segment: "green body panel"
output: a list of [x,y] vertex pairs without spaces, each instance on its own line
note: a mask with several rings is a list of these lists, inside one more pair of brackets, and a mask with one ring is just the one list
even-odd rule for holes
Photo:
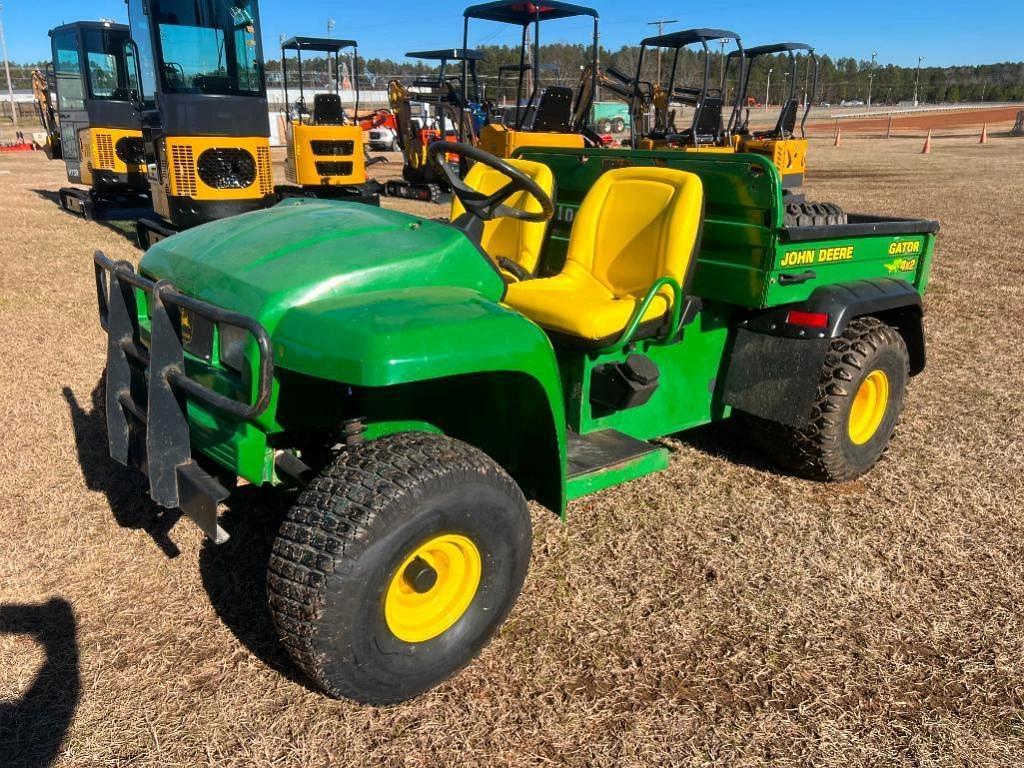
[[[832,239],[780,245],[765,289],[764,306],[771,306],[805,300],[816,287],[871,278],[898,278],[912,284],[922,295],[926,287],[935,241],[935,236],[922,234]],[[807,282],[790,285],[780,285],[778,278],[782,273],[801,272],[809,269],[815,272],[816,278]]]
[[566,392],[571,393],[567,411],[570,427],[581,434],[608,429],[613,429],[641,440],[646,440],[702,425],[728,416],[730,410],[717,399],[717,382],[726,359],[726,348],[730,338],[730,310],[722,304],[704,309],[684,330],[680,341],[668,344],[657,344],[647,341],[638,342],[632,352],[649,356],[660,370],[659,385],[649,401],[641,406],[604,414],[595,412],[590,402],[591,377],[595,367],[622,361],[629,355],[625,351],[609,354],[561,354],[560,361]]
[[666,469],[669,464],[669,454],[666,449],[661,448],[629,461],[602,470],[571,477],[568,482],[568,498],[572,500]]

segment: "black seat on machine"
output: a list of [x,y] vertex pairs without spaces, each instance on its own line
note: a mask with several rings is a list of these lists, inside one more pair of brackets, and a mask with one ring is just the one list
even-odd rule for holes
[[551,86],[546,88],[540,98],[537,108],[532,130],[536,132],[549,132],[564,133],[570,130],[572,111],[573,91],[570,87],[558,86]]
[[336,94],[316,94],[314,97],[313,116],[313,124],[318,125],[342,125],[344,122],[344,110],[343,112],[340,96]]
[[796,125],[799,103],[797,99],[790,99],[785,105],[781,113],[777,127],[777,135],[783,138],[787,138],[793,135]]
[[716,141],[723,131],[722,118],[723,100],[719,97],[706,97],[703,101],[698,120],[694,127],[694,131],[698,143],[706,143]]

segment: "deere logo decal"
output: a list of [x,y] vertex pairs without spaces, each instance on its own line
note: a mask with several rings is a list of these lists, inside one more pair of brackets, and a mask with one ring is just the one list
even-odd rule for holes
[[916,270],[918,263],[918,258],[908,259],[900,258],[884,265],[889,273],[903,272],[907,272]]
[[180,323],[181,337],[183,344],[189,344],[192,340],[193,334],[193,330],[191,314],[186,309],[181,309],[180,314]]

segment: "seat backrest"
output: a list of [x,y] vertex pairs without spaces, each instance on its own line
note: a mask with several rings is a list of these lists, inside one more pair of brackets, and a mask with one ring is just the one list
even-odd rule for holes
[[698,120],[693,129],[694,136],[698,141],[715,140],[723,131],[723,100],[719,97],[705,97],[702,103]]
[[535,132],[568,132],[571,124],[573,92],[571,88],[560,86],[550,86],[545,89],[538,102],[531,130]]
[[799,106],[799,101],[795,99],[790,99],[784,106],[779,118],[776,128],[777,135],[781,138],[791,138],[795,130]]
[[315,94],[314,98],[313,115],[313,124],[318,125],[340,125],[344,123],[344,116],[340,97],[336,94]]
[[700,231],[703,205],[703,186],[696,174],[669,168],[647,167],[627,167],[606,171],[588,191],[576,214],[568,245],[566,271],[582,268],[618,297],[643,297],[655,281],[662,277],[672,277],[685,289]]
[[[480,246],[497,264],[499,257],[510,259],[531,275],[536,274],[548,222],[527,222],[503,216],[484,223]],[[464,180],[468,186],[485,194],[496,192],[511,180],[504,174],[481,163],[476,163],[467,174]],[[554,201],[554,179],[552,171],[547,165],[533,161],[510,159],[504,161],[531,177]],[[538,212],[542,210],[535,198],[527,192],[519,192],[506,201],[506,205],[532,212]],[[450,219],[454,221],[466,211],[453,194]]]

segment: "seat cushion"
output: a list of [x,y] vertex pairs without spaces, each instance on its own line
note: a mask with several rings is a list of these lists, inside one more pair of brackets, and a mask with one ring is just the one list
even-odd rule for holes
[[[553,277],[526,281],[509,285],[505,302],[547,330],[592,341],[604,340],[619,336],[645,296],[628,294],[617,296],[590,274],[570,262],[564,271]],[[641,322],[656,320],[664,316],[670,305],[670,300],[661,293],[652,301]]]
[[[536,273],[547,228],[549,222],[527,222],[503,216],[484,223],[480,246],[497,265],[501,257],[511,260],[531,275]],[[465,182],[468,186],[485,194],[496,192],[511,181],[504,174],[481,163],[476,163],[465,176]],[[554,178],[549,166],[537,162],[513,159],[504,161],[531,177],[549,197],[554,198]],[[528,192],[519,192],[509,198],[505,204],[530,212],[538,212],[542,210],[538,201]],[[457,198],[452,196],[451,221],[455,220],[466,211]],[[498,265],[507,282],[514,282],[516,277]]]
[[[615,339],[622,333],[650,290],[662,278],[670,278],[684,290],[699,238],[703,200],[702,184],[696,175],[673,169],[650,167],[628,167],[607,171],[591,187],[576,214],[568,246],[566,263],[561,272],[552,278],[527,281],[509,288],[505,302],[550,331],[590,341]],[[671,309],[675,293],[666,285],[652,300],[640,322],[644,324],[662,317]]]

